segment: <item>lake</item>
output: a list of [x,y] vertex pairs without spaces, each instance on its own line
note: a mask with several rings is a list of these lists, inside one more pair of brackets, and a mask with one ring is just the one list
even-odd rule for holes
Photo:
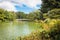
[[40,27],[39,23],[30,22],[24,21],[19,21],[15,22],[6,22],[0,23],[0,40],[16,40],[17,36],[18,37],[27,35],[36,30],[40,29]]

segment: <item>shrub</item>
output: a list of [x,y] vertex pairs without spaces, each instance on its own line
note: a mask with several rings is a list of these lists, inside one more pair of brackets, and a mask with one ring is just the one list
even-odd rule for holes
[[[27,36],[23,37],[20,37],[22,38],[18,40],[60,40],[60,19],[47,19],[43,22],[44,21],[40,21],[41,23],[40,24],[42,28],[43,26],[42,30],[43,29],[42,31],[38,30],[37,30],[33,32]],[[45,22],[46,21],[48,22]]]

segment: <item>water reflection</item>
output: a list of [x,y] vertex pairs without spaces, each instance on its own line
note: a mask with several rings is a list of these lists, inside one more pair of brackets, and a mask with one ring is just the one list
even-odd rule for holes
[[39,24],[36,24],[32,22],[11,22],[7,23],[0,23],[0,40],[10,40],[14,39],[15,40],[16,37],[23,36],[29,34],[33,31],[39,29],[40,25],[39,27]]

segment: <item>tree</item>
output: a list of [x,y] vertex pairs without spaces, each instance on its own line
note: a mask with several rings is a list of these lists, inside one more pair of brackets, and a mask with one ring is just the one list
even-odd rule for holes
[[28,18],[30,19],[34,19],[35,20],[36,19],[41,20],[39,19],[43,19],[43,15],[41,11],[40,13],[40,10],[35,10],[37,11],[34,11],[28,14]]
[[35,18],[34,19],[35,15],[33,12],[31,12],[27,15],[27,19],[29,19],[34,20]]
[[26,14],[23,12],[16,12],[17,18],[20,19],[26,18]]
[[42,19],[43,19],[43,13],[41,11],[37,10],[33,13],[35,13],[35,18],[39,20]]
[[50,10],[56,8],[60,8],[60,0],[42,0],[42,4],[41,7],[42,5],[41,10],[43,13],[46,13]]
[[60,9],[54,9],[50,11],[48,11],[48,14],[49,18],[55,18],[53,19],[57,18],[55,19],[59,18],[60,20]]
[[15,13],[14,12],[10,12],[6,10],[2,9],[0,9],[0,20],[3,21],[13,21],[16,17]]

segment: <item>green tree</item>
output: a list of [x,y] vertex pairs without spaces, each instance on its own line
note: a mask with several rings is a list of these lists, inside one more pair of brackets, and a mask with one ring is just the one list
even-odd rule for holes
[[35,20],[36,19],[41,20],[39,19],[43,19],[43,15],[39,10],[35,10],[37,11],[30,12],[27,17],[30,19],[34,19]]
[[59,18],[60,20],[60,9],[54,9],[48,12],[49,19],[50,18],[54,18],[55,19]]
[[31,12],[27,15],[27,19],[35,20],[34,19],[35,15],[33,14],[35,13]]
[[46,13],[50,10],[56,8],[60,8],[60,0],[42,0],[41,11],[44,13]]
[[16,12],[17,18],[20,19],[26,18],[26,14],[23,12]]
[[33,13],[35,14],[35,18],[39,20],[39,19],[43,19],[43,15],[41,11],[37,10]]
[[16,14],[14,12],[10,12],[6,10],[2,9],[0,9],[0,20],[3,21],[11,21],[15,19],[16,18]]

